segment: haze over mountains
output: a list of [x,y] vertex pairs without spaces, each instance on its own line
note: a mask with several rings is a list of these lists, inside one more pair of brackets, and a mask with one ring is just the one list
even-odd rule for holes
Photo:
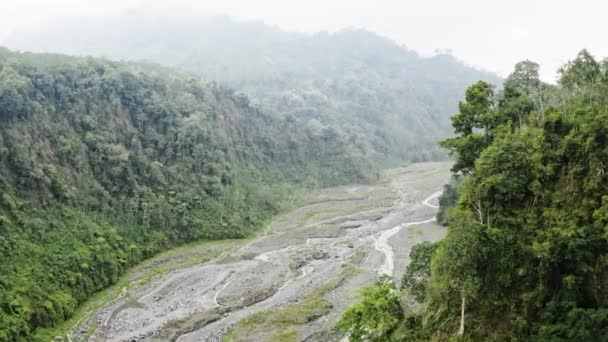
[[[383,166],[447,158],[436,142],[451,135],[449,121],[468,85],[481,79],[499,84],[499,77],[470,67],[448,55],[426,58],[364,29],[314,34],[289,33],[257,22],[238,22],[225,17],[203,17],[188,15],[165,18],[149,13],[132,13],[112,18],[62,20],[45,30],[15,33],[4,43],[11,49],[52,53],[17,52],[0,48],[0,258],[0,341],[49,337],[39,328],[55,327],[71,317],[79,304],[95,293],[116,282],[126,269],[146,258],[176,245],[203,239],[240,238],[250,236],[303,193],[324,186],[376,181]],[[56,53],[96,56],[73,57]]]
[[[0,341],[349,341],[353,342],[424,341],[608,341],[608,60],[583,49],[560,67],[556,84],[544,83],[539,62],[549,68],[573,46],[601,45],[602,5],[581,2],[562,7],[557,3],[442,1],[408,2],[425,25],[395,10],[402,2],[364,1],[402,31],[421,26],[410,40],[467,42],[471,52],[492,52],[485,65],[495,65],[530,52],[530,58],[518,62],[506,79],[475,69],[447,54],[425,57],[373,32],[358,29],[313,33],[288,32],[264,24],[177,10],[160,12],[146,0],[135,0],[146,5],[119,15],[57,19],[48,28],[14,32],[0,48]],[[0,24],[0,32],[15,25],[44,24],[51,7],[58,13],[101,13],[98,8],[129,6],[112,2],[15,0],[0,4],[0,12],[15,14]],[[269,18],[283,6],[236,0],[232,15]],[[335,0],[325,14],[335,27],[360,4]],[[315,23],[316,13],[294,10],[280,19]],[[370,27],[372,15],[352,21]]]
[[389,40],[364,30],[346,30],[331,34],[325,33],[309,34],[286,32],[259,22],[241,22],[225,17],[184,14],[168,17],[152,11],[134,11],[118,17],[66,19],[57,21],[46,30],[17,31],[4,42],[8,47],[20,50],[54,52],[82,55],[105,56],[116,59],[144,60],[158,63],[198,74],[205,80],[220,82],[246,94],[264,110],[290,116],[314,128],[329,126],[362,147],[375,161],[429,160],[443,156],[435,141],[450,135],[449,121],[467,85],[481,79],[494,83],[501,81],[496,75],[476,70],[448,55],[425,58]]

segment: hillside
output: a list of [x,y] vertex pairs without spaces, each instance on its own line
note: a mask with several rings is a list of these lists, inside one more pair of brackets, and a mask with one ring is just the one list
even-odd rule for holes
[[457,136],[441,143],[452,152],[456,162],[451,170],[460,178],[448,188],[440,202],[443,207],[441,220],[450,224],[446,238],[438,243],[420,245],[412,249],[400,296],[389,280],[366,290],[363,301],[345,312],[340,327],[351,334],[350,341],[608,341],[608,263],[606,257],[608,253],[608,179],[605,174],[608,157],[608,59],[600,62],[584,49],[574,59],[562,66],[558,86],[542,84],[538,78],[539,65],[529,61],[520,62],[505,83],[505,89],[495,97],[491,86],[483,81],[470,86],[453,121]]
[[302,193],[316,187],[372,181],[378,177],[380,168],[387,165],[446,158],[435,142],[451,135],[449,120],[468,84],[482,79],[499,84],[497,76],[475,70],[447,55],[426,58],[375,34],[361,30],[312,34],[290,33],[255,22],[239,22],[227,18],[178,15],[161,21],[153,12],[133,12],[116,18],[62,20],[43,31],[17,32],[4,43],[13,49],[104,56],[111,59],[0,51],[0,188],[2,195],[0,206],[0,289],[0,339],[35,338],[39,327],[51,327],[70,317],[79,303],[116,281],[127,268],[163,250],[189,241],[248,237]]
[[251,105],[247,97],[213,84],[157,66],[45,54],[17,53],[0,48],[0,322],[0,340],[31,340],[36,328],[52,326],[69,317],[81,301],[116,281],[126,268],[164,249],[193,240],[247,237],[302,192],[319,186],[366,181],[376,178],[376,172],[363,152],[330,127],[311,129],[289,118],[266,113]]
[[387,39],[367,31],[351,29],[333,33],[306,34],[282,31],[259,22],[242,22],[223,17],[207,17],[179,12],[168,15],[140,9],[115,17],[58,20],[46,30],[16,32],[3,43],[12,48],[31,51],[44,51],[86,55],[107,56],[112,58],[151,61],[197,73],[206,79],[217,80],[249,95],[252,101],[268,111],[290,115],[312,127],[331,126],[377,160],[394,162],[443,158],[445,154],[436,145],[436,141],[450,136],[449,118],[453,113],[467,85],[482,79],[494,84],[501,82],[496,75],[479,71],[465,65],[448,54],[425,58]]

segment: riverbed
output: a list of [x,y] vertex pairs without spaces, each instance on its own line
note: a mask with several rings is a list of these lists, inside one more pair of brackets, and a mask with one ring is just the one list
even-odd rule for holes
[[77,332],[94,331],[85,338],[91,341],[272,341],[279,339],[301,341],[338,341],[344,337],[334,328],[341,313],[360,298],[357,290],[372,283],[382,274],[391,277],[399,284],[413,245],[425,241],[437,241],[445,235],[445,228],[434,223],[438,197],[449,176],[449,163],[420,163],[387,171],[381,182],[371,185],[352,185],[322,190],[299,207],[276,218],[261,236],[208,262],[168,270],[142,285],[131,287],[113,301],[96,310],[74,328],[73,340],[85,337]]

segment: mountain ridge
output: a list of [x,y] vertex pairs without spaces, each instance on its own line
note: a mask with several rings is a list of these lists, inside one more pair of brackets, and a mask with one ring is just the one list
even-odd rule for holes
[[75,23],[66,20],[30,35],[15,33],[5,42],[8,46],[25,50],[50,50],[71,54],[107,56],[115,59],[146,60],[197,74],[208,80],[216,80],[248,95],[253,102],[265,110],[293,116],[312,125],[331,125],[364,144],[377,161],[397,163],[403,161],[440,159],[446,156],[437,146],[435,142],[451,135],[450,119],[467,85],[481,79],[497,84],[502,80],[494,74],[477,70],[448,55],[425,57],[373,32],[361,29],[347,29],[332,33],[309,33],[289,32],[254,21],[238,21],[225,16],[211,16],[199,17],[195,14],[172,13],[162,16],[153,13],[131,12],[120,16]]

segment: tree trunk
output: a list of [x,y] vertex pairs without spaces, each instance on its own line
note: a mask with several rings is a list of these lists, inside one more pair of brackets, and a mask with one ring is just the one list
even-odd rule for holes
[[462,295],[461,309],[460,328],[458,332],[458,336],[462,336],[464,335],[465,323],[465,308],[466,302],[464,292]]
[[483,215],[482,211],[481,202],[479,199],[476,206],[474,203],[471,204],[473,208],[477,211],[479,218],[480,224],[483,224]]

